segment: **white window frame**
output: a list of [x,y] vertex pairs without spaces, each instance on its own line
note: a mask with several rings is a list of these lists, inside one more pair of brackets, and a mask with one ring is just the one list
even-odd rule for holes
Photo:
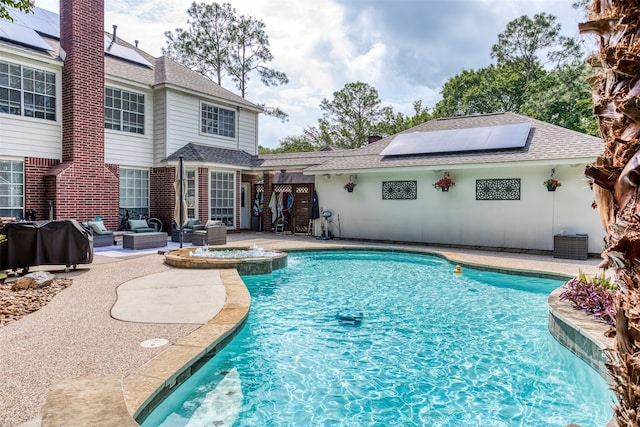
[[56,122],[57,108],[56,73],[42,69],[15,63],[0,59],[0,65],[6,65],[6,71],[1,71],[5,68],[0,69],[0,95],[6,90],[6,99],[0,99],[0,113],[9,114],[52,121]]
[[105,114],[104,124],[105,128],[111,130],[131,133],[141,135],[145,135],[145,124],[146,116],[145,112],[146,98],[146,94],[111,86],[105,86],[104,102]]
[[150,173],[149,169],[120,167],[119,172],[119,207],[121,216],[125,216],[129,213],[129,219],[137,219],[141,216],[149,216],[150,188]]
[[186,200],[187,202],[187,216],[190,218],[198,218],[198,173],[197,169],[186,169],[185,174],[186,174],[187,188]]
[[8,159],[0,158],[0,216],[5,217],[14,217],[18,219],[24,218],[25,200],[25,164],[23,160]]
[[[200,106],[200,133],[203,135],[210,135],[233,139],[235,139],[237,130],[236,129],[237,114],[236,110],[219,106],[207,102],[201,101]],[[232,120],[222,120],[224,115],[230,115],[232,116]]]
[[[213,170],[209,170],[209,219],[216,220],[220,220],[229,228],[235,228],[236,220],[236,171]],[[218,188],[217,183],[223,183],[222,188]],[[231,185],[225,186],[224,181]],[[221,178],[228,177],[223,181]],[[231,211],[229,216],[228,210]]]

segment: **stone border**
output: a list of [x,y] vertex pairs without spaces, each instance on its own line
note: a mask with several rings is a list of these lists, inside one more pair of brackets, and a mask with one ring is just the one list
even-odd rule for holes
[[614,347],[615,340],[604,335],[610,327],[603,322],[598,321],[583,311],[574,309],[569,302],[561,301],[559,296],[563,289],[559,288],[552,292],[548,298],[549,316],[549,330],[552,336],[560,343],[598,372],[606,381],[610,383],[609,371],[606,367],[607,358],[604,352],[605,349]]

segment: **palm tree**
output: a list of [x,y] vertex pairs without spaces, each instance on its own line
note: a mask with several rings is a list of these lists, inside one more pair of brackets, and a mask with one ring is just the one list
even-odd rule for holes
[[640,188],[640,51],[640,40],[637,35],[640,28],[640,0],[593,0],[590,9],[588,22],[580,25],[580,32],[596,34],[599,40],[599,51],[588,59],[598,72],[588,79],[593,91],[594,112],[599,122],[599,130],[604,142],[604,151],[594,164],[587,167],[585,173],[592,178],[595,200],[606,234],[602,267],[614,268],[618,288],[616,292],[616,346],[608,352],[609,360],[608,367],[612,377],[612,388],[619,401],[614,407],[615,417],[619,427],[640,425],[640,201],[638,192]]

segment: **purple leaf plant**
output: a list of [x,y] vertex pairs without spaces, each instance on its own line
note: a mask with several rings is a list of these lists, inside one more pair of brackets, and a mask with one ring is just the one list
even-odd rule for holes
[[583,310],[610,325],[615,327],[615,310],[611,291],[613,287],[608,280],[603,277],[598,277],[590,278],[580,272],[579,276],[565,283],[563,292],[558,296],[562,300],[569,300],[575,309]]

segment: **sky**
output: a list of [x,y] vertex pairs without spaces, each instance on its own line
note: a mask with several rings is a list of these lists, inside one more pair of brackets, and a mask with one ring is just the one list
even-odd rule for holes
[[[440,91],[446,81],[466,69],[478,69],[496,62],[490,57],[491,47],[509,22],[523,15],[532,16],[543,12],[556,16],[565,36],[574,37],[590,51],[593,41],[578,35],[577,24],[584,21],[584,12],[570,7],[574,0],[248,0],[226,0],[241,14],[264,21],[274,59],[268,66],[288,74],[289,84],[266,88],[255,75],[249,83],[246,99],[252,102],[280,108],[290,115],[287,122],[261,115],[259,129],[259,145],[275,149],[282,138],[301,134],[306,127],[315,126],[323,114],[319,106],[323,99],[333,99],[333,93],[340,90],[348,83],[360,81],[376,87],[383,106],[391,105],[395,111],[411,115],[414,101],[421,100],[423,105],[432,109],[441,98]],[[187,0],[105,0],[105,30],[111,32],[113,24],[118,26],[117,36],[131,43],[139,39],[139,47],[154,56],[160,56],[162,47],[166,46],[165,32],[187,27],[187,10],[192,2]],[[59,13],[59,0],[35,0],[35,5]],[[238,94],[233,84],[224,87]]]

